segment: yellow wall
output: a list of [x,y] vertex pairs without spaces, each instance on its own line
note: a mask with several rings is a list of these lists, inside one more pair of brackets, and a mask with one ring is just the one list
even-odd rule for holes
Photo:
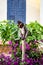
[[29,23],[31,21],[36,21],[34,20],[40,21],[40,0],[26,0],[26,23]]

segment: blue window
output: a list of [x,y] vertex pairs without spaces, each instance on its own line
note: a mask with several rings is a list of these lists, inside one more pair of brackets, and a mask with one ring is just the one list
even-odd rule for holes
[[18,20],[20,20],[24,23],[26,23],[26,0],[7,0],[7,19],[9,20],[13,20],[17,23]]

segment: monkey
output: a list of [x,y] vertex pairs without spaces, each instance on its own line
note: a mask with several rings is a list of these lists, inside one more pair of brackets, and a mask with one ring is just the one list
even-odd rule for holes
[[22,40],[26,39],[27,35],[28,35],[28,31],[26,27],[23,22],[19,21],[17,21],[19,29],[18,34],[18,35]]

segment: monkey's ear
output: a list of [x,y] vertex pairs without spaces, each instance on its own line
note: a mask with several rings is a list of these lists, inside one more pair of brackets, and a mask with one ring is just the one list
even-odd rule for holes
[[19,19],[17,22],[18,24],[22,23]]

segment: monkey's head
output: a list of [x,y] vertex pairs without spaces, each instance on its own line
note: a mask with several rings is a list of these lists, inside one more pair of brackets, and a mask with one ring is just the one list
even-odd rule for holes
[[21,29],[24,25],[25,24],[20,21],[17,21],[19,29],[20,27]]

